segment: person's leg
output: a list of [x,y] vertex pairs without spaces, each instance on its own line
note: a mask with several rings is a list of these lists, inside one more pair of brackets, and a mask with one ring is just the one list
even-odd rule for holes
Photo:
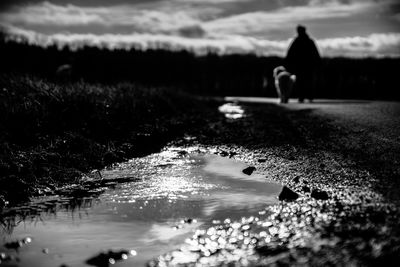
[[312,102],[314,98],[314,74],[312,73],[310,73],[309,82],[309,88],[308,95],[307,99],[308,98],[310,102]]
[[309,99],[311,103],[314,99],[315,95],[315,91],[317,87],[318,83],[318,75],[316,71],[314,71],[313,73],[312,71],[310,92]]
[[303,76],[303,82],[302,80],[303,86],[303,99],[308,99],[311,103],[313,99],[312,84],[312,73],[305,73]]
[[301,103],[303,103],[306,96],[305,93],[304,75],[299,73],[299,74],[296,75],[296,80],[294,88],[298,96],[298,101]]

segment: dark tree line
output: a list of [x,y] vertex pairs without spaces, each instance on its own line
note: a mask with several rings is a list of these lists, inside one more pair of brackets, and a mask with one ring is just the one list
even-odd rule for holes
[[[212,53],[202,56],[198,56],[186,51],[151,50],[144,51],[138,50],[111,50],[92,47],[87,47],[73,52],[67,48],[60,50],[55,46],[45,48],[16,42],[5,42],[4,38],[0,38],[0,72],[5,73],[28,73],[52,79],[59,79],[56,73],[59,66],[67,64],[71,66],[71,73],[67,80],[83,80],[91,82],[111,83],[117,81],[132,81],[152,85],[159,85],[176,87],[199,94],[211,95],[276,96],[272,75],[272,71],[276,66],[284,65],[284,59],[277,57],[261,57],[254,55],[228,55],[220,56]],[[366,58],[362,59],[340,58],[324,58],[319,74],[316,93],[316,98],[343,98],[400,100],[400,94],[396,86],[398,69],[400,69],[400,58]]]

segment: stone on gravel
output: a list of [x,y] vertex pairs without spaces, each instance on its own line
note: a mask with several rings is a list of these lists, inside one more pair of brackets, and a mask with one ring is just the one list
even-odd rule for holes
[[256,169],[255,167],[251,166],[249,167],[248,167],[242,170],[243,173],[247,175],[251,175]]
[[13,242],[9,242],[4,244],[4,247],[8,249],[12,249],[17,250],[21,247],[22,247],[27,244],[32,242],[32,239],[29,237],[27,237],[20,240]]
[[184,222],[185,223],[190,224],[195,221],[191,218],[187,218],[189,219],[185,219]]
[[219,154],[220,156],[225,157],[229,156],[229,158],[233,158],[236,154],[237,156],[237,152],[233,151],[228,151],[230,152],[226,151],[221,151]]
[[237,152],[231,151],[229,154],[229,158],[232,158],[237,155]]
[[286,246],[280,245],[274,245],[276,246],[270,245],[265,245],[261,246],[257,246],[255,249],[257,253],[263,256],[274,256],[284,252],[288,251],[288,249]]
[[3,263],[11,261],[15,258],[14,257],[2,252],[0,254],[0,265],[3,261]]
[[230,153],[226,151],[222,151],[218,154],[223,157],[227,157],[229,154]]
[[129,256],[134,256],[136,255],[136,251],[132,250],[130,251],[126,250],[114,251],[110,250],[107,252],[103,252],[87,260],[86,263],[93,266],[99,266],[97,267],[108,266],[114,264],[118,261],[124,260],[128,259]]
[[309,187],[307,186],[303,186],[302,189],[303,192],[309,193],[311,191]]
[[313,189],[311,193],[311,197],[315,198],[313,199],[322,200],[327,200],[329,197],[328,193],[325,191],[317,189]]
[[282,190],[279,195],[279,200],[281,201],[283,200],[288,201],[292,201],[296,200],[299,196],[300,195],[293,191],[289,188],[285,186],[282,189]]
[[300,177],[298,176],[296,177],[292,180],[294,183],[299,183],[300,179]]
[[180,156],[184,156],[188,155],[188,152],[184,150],[182,150],[178,152],[179,157]]

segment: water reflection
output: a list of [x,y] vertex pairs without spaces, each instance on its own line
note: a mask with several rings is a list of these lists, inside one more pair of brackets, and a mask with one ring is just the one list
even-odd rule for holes
[[227,103],[222,105],[218,108],[220,112],[224,114],[226,118],[236,120],[234,119],[239,119],[244,117],[245,115],[244,109],[239,105],[235,103]]
[[36,199],[31,202],[24,205],[6,209],[0,214],[0,222],[1,226],[0,230],[2,235],[12,235],[14,228],[18,227],[21,224],[37,224],[57,215],[58,210],[67,213],[69,213],[72,219],[78,217],[78,219],[87,214],[87,210],[92,207],[93,203],[97,201],[96,196],[91,197],[84,198],[66,197],[54,197],[40,198]]
[[[197,149],[190,148],[186,150],[172,149],[142,158],[135,159],[106,170],[101,171],[100,180],[87,182],[84,187],[90,191],[94,191],[94,185],[114,185],[100,189],[104,193],[81,198],[65,197],[56,197],[37,200],[27,205],[8,211],[2,215],[6,230],[1,235],[3,243],[30,236],[35,240],[19,252],[19,266],[55,266],[63,264],[70,266],[82,266],[87,259],[103,250],[134,249],[138,254],[122,262],[118,262],[118,266],[143,266],[149,259],[181,246],[183,241],[194,233],[195,229],[208,227],[214,222],[255,214],[269,204],[275,203],[281,186],[268,181],[261,175],[254,173],[250,176],[243,174],[241,170],[246,167],[244,163],[214,155],[197,153]],[[0,252],[10,252],[0,247]],[[126,183],[118,184],[119,178]],[[45,247],[48,254],[41,253]]]

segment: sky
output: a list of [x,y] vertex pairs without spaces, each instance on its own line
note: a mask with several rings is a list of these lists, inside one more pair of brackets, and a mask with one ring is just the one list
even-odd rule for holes
[[201,54],[211,51],[221,54],[242,53],[254,53],[260,55],[273,55],[284,56],[291,41],[296,34],[295,29],[298,24],[305,25],[309,34],[316,42],[322,55],[329,57],[339,56],[364,57],[400,56],[400,1],[396,0],[221,0],[55,0],[49,1],[27,0],[0,0],[0,27],[9,34],[9,38],[16,40],[26,39],[31,43],[45,46],[55,44],[61,47],[67,45],[74,49],[87,45],[109,48],[138,49],[161,48],[175,50],[185,49]]

